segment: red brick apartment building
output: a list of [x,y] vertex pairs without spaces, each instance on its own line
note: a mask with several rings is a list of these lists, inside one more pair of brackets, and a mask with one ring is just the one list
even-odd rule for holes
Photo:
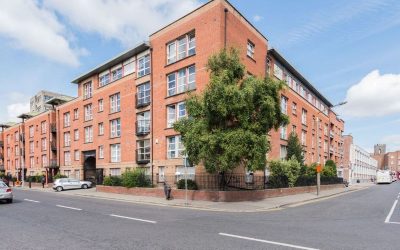
[[[330,150],[340,148],[344,122],[338,119],[331,110],[332,104],[328,101],[278,53],[274,50],[268,50],[268,40],[226,0],[215,0],[207,3],[149,36],[149,42],[142,43],[78,77],[72,81],[78,87],[78,98],[55,107],[55,117],[49,116],[48,122],[55,125],[54,131],[47,131],[43,134],[35,132],[33,141],[39,142],[45,137],[47,141],[46,150],[39,151],[45,148],[34,145],[34,153],[26,156],[25,161],[34,161],[36,169],[42,167],[40,159],[45,154],[49,162],[54,163],[55,156],[61,173],[79,178],[101,181],[102,176],[122,174],[125,170],[139,167],[144,168],[155,180],[162,180],[165,174],[180,173],[183,163],[181,153],[183,148],[179,134],[172,129],[172,124],[186,114],[185,100],[189,91],[201,92],[209,82],[209,72],[205,69],[208,57],[226,47],[235,47],[239,49],[241,58],[249,73],[264,78],[267,74],[287,82],[288,86],[282,93],[282,109],[291,117],[291,124],[279,131],[271,131],[272,149],[268,156],[269,160],[284,157],[287,136],[290,131],[295,130],[303,143],[307,163],[316,162],[319,154],[321,160],[341,158],[340,151]],[[25,134],[30,129],[26,121],[25,126]],[[203,172],[202,167],[197,167],[195,172]],[[53,145],[56,137],[56,151],[49,144]],[[11,127],[4,132],[11,135]]]

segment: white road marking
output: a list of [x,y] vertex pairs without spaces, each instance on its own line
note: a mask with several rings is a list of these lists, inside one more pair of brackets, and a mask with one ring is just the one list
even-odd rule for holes
[[400,222],[386,222],[389,224],[399,224],[400,226]]
[[155,221],[147,220],[136,218],[123,216],[112,214],[110,214],[110,216],[120,218],[132,220],[139,221],[143,222],[150,223],[154,224],[158,222]]
[[393,205],[390,211],[385,220],[385,223],[389,223],[390,221],[390,219],[398,202],[398,200],[395,200]]
[[71,207],[59,205],[56,205],[57,207],[69,209],[74,210],[80,211],[83,209]]
[[27,199],[25,199],[23,200],[36,203],[40,203],[40,201],[33,200]]
[[295,245],[289,244],[277,242],[264,240],[260,239],[253,238],[242,236],[229,234],[223,233],[219,233],[219,235],[224,236],[241,239],[253,241],[265,243],[275,245],[284,246],[292,248],[308,250],[317,250],[319,249],[306,247]]

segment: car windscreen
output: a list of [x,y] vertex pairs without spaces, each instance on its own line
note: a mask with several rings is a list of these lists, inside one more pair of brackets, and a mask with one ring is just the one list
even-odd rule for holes
[[0,188],[3,188],[8,187],[5,183],[1,182],[0,183]]

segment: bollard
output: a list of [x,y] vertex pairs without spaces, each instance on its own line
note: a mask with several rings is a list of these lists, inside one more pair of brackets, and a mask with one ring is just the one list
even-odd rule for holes
[[31,182],[32,182],[30,177],[29,180],[29,188],[31,188]]

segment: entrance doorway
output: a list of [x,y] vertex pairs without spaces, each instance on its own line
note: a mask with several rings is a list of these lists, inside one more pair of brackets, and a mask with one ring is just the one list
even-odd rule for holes
[[96,184],[96,151],[85,151],[87,152],[83,152],[84,160],[84,167],[83,165],[84,173],[84,180],[89,181],[90,181],[95,184]]

